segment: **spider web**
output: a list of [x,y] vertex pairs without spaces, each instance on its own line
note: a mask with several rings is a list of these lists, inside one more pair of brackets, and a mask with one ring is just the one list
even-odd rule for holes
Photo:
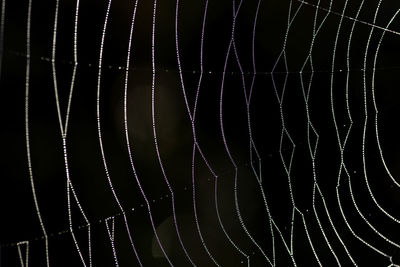
[[355,1],[314,0],[259,1],[119,1],[13,1],[1,0],[0,36],[1,136],[1,200],[2,214],[0,266],[329,266],[400,266],[399,211],[399,151],[396,121],[399,110],[397,86],[400,82],[398,72],[399,17],[400,7],[395,0]]

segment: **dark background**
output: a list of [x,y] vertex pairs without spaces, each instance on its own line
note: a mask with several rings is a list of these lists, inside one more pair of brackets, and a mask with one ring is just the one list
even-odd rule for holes
[[[350,266],[351,262],[332,228],[320,196],[316,195],[313,206],[313,173],[324,195],[331,219],[354,260],[361,266],[389,266],[389,260],[371,249],[354,236],[346,224],[338,204],[338,192],[347,221],[357,235],[383,252],[393,257],[395,263],[400,264],[399,248],[382,239],[367,225],[366,221],[396,244],[400,244],[399,225],[380,211],[368,192],[366,178],[378,203],[398,219],[399,189],[390,179],[382,163],[375,135],[374,92],[379,113],[378,128],[384,159],[394,178],[399,180],[398,104],[399,64],[399,18],[393,21],[383,40],[375,71],[372,64],[383,29],[375,27],[368,50],[366,72],[362,64],[372,23],[384,28],[399,6],[396,1],[383,1],[375,24],[373,19],[378,1],[366,1],[356,22],[353,21],[362,1],[349,1],[335,51],[335,39],[345,1],[334,1],[328,13],[330,1],[303,3],[293,0],[291,16],[299,9],[288,34],[286,50],[287,68],[282,58],[277,61],[282,50],[287,26],[289,1],[260,1],[254,46],[256,69],[250,112],[253,139],[259,153],[258,159],[253,152],[253,165],[257,167],[261,159],[262,186],[272,216],[289,245],[292,210],[288,181],[283,164],[290,161],[292,145],[286,134],[281,142],[282,123],[277,95],[285,88],[282,104],[284,123],[295,145],[290,177],[296,208],[294,223],[294,257],[298,266],[317,266],[305,232],[301,214],[306,220],[309,234],[323,266],[337,266],[336,262],[320,230],[315,214],[318,214],[327,238],[343,266]],[[247,116],[241,73],[232,50],[224,73],[224,64],[232,28],[232,1],[209,1],[204,40],[204,71],[195,121],[199,144],[218,177],[218,206],[225,228],[237,245],[250,256],[251,266],[267,266],[265,259],[243,230],[235,208],[235,169],[225,149],[221,133],[219,112],[221,83],[224,76],[223,115],[225,135],[238,171],[238,201],[242,217],[250,233],[271,259],[272,252],[270,225],[260,189],[251,167]],[[72,102],[67,143],[71,180],[92,226],[92,254],[94,266],[113,266],[113,256],[104,221],[108,216],[115,216],[115,241],[119,265],[136,267],[137,263],[129,244],[120,210],[112,195],[103,166],[97,132],[96,109],[97,79],[100,44],[107,2],[90,0],[80,2],[78,33],[78,69]],[[45,266],[44,241],[33,203],[27,163],[25,135],[25,90],[27,1],[8,1],[6,5],[0,88],[0,140],[1,266],[19,266],[16,241],[30,240],[29,266]],[[66,181],[62,144],[54,94],[51,58],[55,1],[32,1],[30,98],[29,103],[29,124],[33,175],[41,212],[49,238],[50,266],[80,266],[80,260],[68,229]],[[175,2],[158,0],[157,5],[155,41],[155,106],[157,134],[163,165],[175,194],[178,221],[184,243],[194,262],[199,266],[213,266],[212,262],[204,250],[195,225],[192,197],[192,159],[193,137],[180,83],[175,47]],[[146,207],[130,166],[124,132],[123,105],[125,70],[130,25],[134,2],[113,0],[105,40],[101,86],[100,109],[104,148],[112,182],[127,215],[135,244],[144,266],[169,266],[155,241]],[[171,196],[158,163],[153,137],[151,115],[151,44],[153,1],[139,1],[134,31],[128,90],[128,121],[133,159],[141,184],[149,199],[157,231],[171,261],[177,266],[190,265],[178,243],[172,219]],[[220,226],[215,207],[215,178],[197,153],[194,164],[197,208],[202,233],[208,248],[221,266],[245,266],[245,258],[230,244]],[[181,1],[179,8],[179,45],[185,88],[192,108],[200,71],[200,40],[205,1]],[[65,116],[72,72],[75,1],[60,1],[57,33],[56,64],[61,113]],[[253,77],[252,32],[258,1],[243,1],[235,26],[235,40],[248,92]],[[343,173],[338,187],[338,177],[341,160],[331,108],[332,91],[337,125],[342,141],[350,124],[346,107],[346,86],[347,73],[349,77],[348,99],[353,122],[344,157],[350,179]],[[310,118],[308,121],[299,72],[310,51],[316,9],[318,26],[326,18],[313,44],[312,55],[313,69],[309,62],[302,71],[305,85],[312,78],[308,103]],[[77,207],[72,206],[74,230],[87,260],[87,227]],[[278,234],[275,230],[276,266],[287,266],[293,264]],[[313,134],[307,139],[307,123],[311,121],[319,135],[314,174],[309,149],[317,139]],[[362,144],[365,102],[367,106],[367,126],[364,165]],[[351,41],[349,70],[346,64],[346,50],[353,23],[355,27]],[[361,217],[351,197],[349,180],[357,206],[365,217]],[[333,51],[336,55],[331,88]],[[373,70],[375,73],[375,92],[371,86]]]

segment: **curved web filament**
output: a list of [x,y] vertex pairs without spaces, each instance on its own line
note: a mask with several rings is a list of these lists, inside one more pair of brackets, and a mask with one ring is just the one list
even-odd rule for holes
[[[346,135],[345,139],[342,144],[340,137],[339,130],[336,119],[335,113],[333,91],[334,77],[336,54],[337,46],[340,34],[342,29],[343,21],[346,10],[348,6],[348,1],[346,0],[343,7],[343,11],[340,17],[336,33],[335,41],[332,56],[331,78],[330,81],[330,98],[331,110],[333,121],[335,126],[336,134],[337,139],[338,139],[341,161],[339,168],[338,181],[336,187],[336,191],[339,207],[342,215],[345,220],[347,226],[349,226],[342,210],[339,195],[339,191],[340,179],[342,175],[343,169],[346,169],[344,162],[344,148],[346,143],[349,136],[352,125],[352,120],[350,114],[350,110],[351,109],[347,108],[347,115],[348,113],[350,123]],[[347,255],[351,261],[354,266],[358,266],[338,232],[331,219],[331,216],[327,215],[329,216],[329,220],[333,228],[338,239],[345,250]],[[348,68],[346,80],[346,105],[348,105],[348,96],[349,68],[349,61],[347,61],[347,68]],[[355,23],[353,23],[348,44],[348,52],[349,54],[352,34],[354,29]],[[363,4],[362,2],[357,12],[357,18],[362,8]],[[353,229],[349,228],[353,234]]]
[[[129,137],[128,125],[127,110],[127,99],[128,81],[129,67],[130,59],[130,55],[133,33],[134,19],[136,12],[137,0],[135,6],[134,16],[132,22],[131,30],[129,39],[128,56],[127,54],[126,72],[124,86],[124,120],[125,134],[130,163],[136,181],[138,185],[143,197],[145,201],[152,227],[157,241],[163,254],[170,265],[173,266],[173,265],[166,253],[164,248],[160,240],[155,227],[151,210],[150,203],[144,191],[137,174],[133,161],[132,154],[130,146]],[[153,19],[152,50],[152,61],[154,67],[154,29],[155,25],[156,5],[156,0],[154,3]],[[155,74],[155,70],[153,70],[152,90],[153,102],[154,104],[154,94]],[[153,115],[153,128],[155,132],[154,117],[154,113]]]
[[[294,226],[295,222],[295,213],[297,212],[301,217],[308,241],[318,264],[321,265],[320,260],[316,252],[310,236],[307,224],[303,212],[296,206],[294,194],[292,186],[292,177],[291,172],[295,149],[295,144],[291,135],[288,131],[283,110],[283,103],[287,85],[288,73],[288,69],[286,49],[287,45],[289,32],[294,20],[295,19],[303,4],[302,2],[294,12],[293,17],[290,16],[292,11],[293,1],[291,1],[289,5],[288,18],[288,26],[287,26],[282,50],[275,63],[271,73],[272,82],[275,94],[278,100],[280,113],[281,125],[281,130],[279,152],[282,164],[288,179],[288,183],[292,208],[291,226],[290,237],[290,249],[287,248],[288,252],[293,260],[294,262],[293,253]],[[277,87],[274,77],[276,68],[280,60],[283,60],[286,72],[284,82],[281,89]],[[289,160],[287,162],[283,155],[283,149],[284,139],[287,139],[292,147]],[[314,37],[315,35],[315,22],[314,24]],[[315,188],[314,186],[313,197],[315,193]],[[283,241],[286,248],[286,241]],[[278,93],[278,88],[282,92]],[[315,152],[311,154],[315,157]],[[307,127],[310,127],[309,123]]]
[[229,57],[234,41],[235,26],[236,22],[236,18],[240,10],[242,4],[241,0],[236,10],[235,1],[233,1],[233,16],[231,38],[227,50],[223,69],[220,90],[219,113],[220,128],[223,142],[224,144],[225,150],[231,162],[232,166],[234,170],[234,184],[235,206],[236,212],[242,228],[248,237],[261,253],[265,258],[267,262],[271,265],[273,265],[272,261],[269,258],[261,247],[256,241],[249,231],[244,222],[240,210],[238,200],[237,186],[238,174],[238,168],[236,163],[231,154],[226,138],[223,121],[223,97],[225,78],[226,70]]
[[[341,178],[344,174],[347,178],[351,199],[356,210],[359,215],[374,232],[385,240],[394,245],[395,243],[385,237],[372,226],[360,210],[355,199],[352,188],[351,176],[346,166],[344,158],[344,154],[346,147],[353,125],[353,121],[350,109],[349,95],[350,67],[350,50],[353,39],[353,35],[356,23],[365,1],[361,1],[355,17],[353,20],[352,27],[348,39],[346,57],[346,82],[345,89],[346,109],[349,125],[346,131],[345,137],[342,140],[336,118],[333,94],[333,75],[335,67],[335,54],[338,37],[341,29],[341,25],[344,15],[341,18],[337,32],[332,62],[331,81],[330,100],[331,98],[331,110],[340,152],[340,163],[336,191],[338,205],[342,216],[348,229],[352,234],[356,238],[368,247],[385,257],[391,260],[391,256],[383,252],[365,240],[356,233],[354,231],[344,212],[341,199],[340,187]],[[354,265],[357,265],[348,250],[346,248],[346,252]]]
[[[337,264],[340,266],[341,264],[326,234],[321,222],[315,204],[317,191],[323,203],[325,211],[328,217],[330,223],[335,233],[349,256],[347,249],[338,233],[329,213],[324,196],[318,183],[316,165],[315,161],[317,156],[317,150],[320,136],[312,122],[309,105],[310,91],[311,91],[314,75],[313,52],[314,47],[317,36],[324,24],[330,13],[329,13],[332,7],[332,1],[330,1],[328,11],[322,19],[322,20],[317,27],[318,8],[315,9],[312,38],[309,51],[307,57],[300,70],[300,80],[303,97],[305,102],[305,106],[307,118],[307,138],[308,148],[311,160],[313,177],[313,186],[312,205],[314,214],[325,241],[328,246],[330,251],[334,257]],[[303,73],[308,63],[311,69],[310,80],[309,78],[308,84],[305,84],[303,74]],[[311,142],[311,136],[315,136],[315,143]],[[310,239],[313,252],[316,255],[315,249]],[[346,2],[343,9],[343,14],[345,11],[348,3]],[[317,2],[317,8],[320,4],[320,1]],[[317,258],[319,264],[322,265],[318,258]],[[339,26],[342,22],[340,19]],[[333,53],[335,55],[335,48]],[[337,43],[337,37],[335,41]]]
[[[312,205],[314,214],[324,239],[335,259],[335,260],[339,266],[340,264],[339,260],[328,239],[322,225],[317,211],[315,206],[316,196],[317,191],[325,204],[324,197],[321,191],[317,180],[317,176],[315,162],[319,140],[319,135],[314,125],[311,120],[309,105],[309,99],[313,81],[314,73],[313,59],[312,57],[315,41],[320,30],[323,26],[329,14],[328,12],[323,18],[321,22],[317,26],[318,12],[318,8],[316,8],[313,22],[312,37],[308,54],[299,72],[300,77],[300,81],[303,97],[305,102],[305,106],[307,118],[307,142],[312,166],[313,186]],[[321,267],[322,264],[317,254],[308,231],[307,225],[305,228],[310,245],[318,263]],[[303,73],[308,63],[310,66],[311,72],[308,84],[305,84]],[[315,143],[311,142],[311,136],[315,136]],[[329,11],[332,6],[332,0],[329,3]],[[317,6],[320,6],[320,1],[318,1]],[[329,215],[325,206],[326,213]],[[304,221],[304,225],[306,225],[305,220]]]
[[[269,226],[270,231],[272,240],[272,265],[275,266],[275,237],[273,227],[273,221],[262,184],[261,165],[261,158],[258,151],[253,138],[251,121],[250,108],[251,99],[253,91],[257,70],[256,71],[255,54],[255,46],[256,28],[258,15],[260,7],[261,1],[258,2],[255,15],[253,25],[252,40],[252,44],[251,48],[253,73],[249,90],[247,92],[243,68],[241,64],[236,46],[235,36],[233,33],[232,43],[235,56],[236,62],[239,68],[242,82],[242,87],[244,94],[246,106],[246,110],[247,122],[249,138],[249,151],[250,165],[252,169],[258,183],[259,188],[263,198],[263,202],[267,213]],[[253,152],[255,153],[258,164],[258,173],[254,165]],[[235,13],[233,9],[233,16],[235,16]]]
[[[302,7],[303,3],[302,3],[297,7],[292,16],[291,16],[293,5],[293,1],[290,1],[289,4],[287,25],[284,38],[282,49],[272,69],[271,74],[272,83],[275,95],[277,98],[279,105],[281,125],[280,146],[279,152],[281,160],[283,164],[286,174],[289,178],[289,187],[291,200],[292,204],[294,203],[294,198],[293,198],[291,182],[290,173],[294,152],[295,146],[291,137],[288,133],[284,122],[283,111],[283,97],[285,93],[289,71],[288,70],[286,51],[287,44],[289,32],[291,28],[294,21]],[[303,224],[308,237],[309,243],[310,240],[306,224],[304,218],[303,214],[293,205],[292,212],[291,223],[290,242],[289,246],[284,238],[282,233],[276,224],[274,220],[272,220],[273,224],[277,231],[286,249],[292,260],[294,265],[296,265],[294,260],[293,253],[293,238],[294,224],[295,212],[299,211],[301,216],[303,220]],[[280,60],[283,60],[286,72],[280,95],[274,78],[277,66]],[[289,169],[283,158],[282,149],[282,145],[283,139],[286,135],[289,141],[292,145],[292,150],[289,162]],[[314,251],[314,257],[316,254]],[[317,263],[319,260],[317,257]]]
[[335,110],[333,104],[333,96],[331,92],[331,108],[333,116],[337,138],[338,140],[341,153],[341,161],[339,169],[338,180],[336,188],[337,199],[341,213],[346,225],[350,231],[357,239],[370,248],[383,256],[388,257],[389,256],[366,241],[357,234],[350,225],[348,220],[345,215],[343,210],[339,188],[340,184],[340,179],[343,171],[347,177],[350,193],[353,204],[359,214],[359,210],[353,194],[351,180],[351,176],[346,166],[344,159],[344,154],[348,138],[349,138],[351,130],[353,126],[353,121],[350,109],[349,95],[350,67],[350,54],[351,44],[353,40],[353,35],[356,23],[364,4],[364,0],[360,4],[356,15],[349,35],[347,47],[346,60],[346,66],[347,70],[346,79],[346,88],[345,90],[347,115],[349,120],[349,126],[344,139],[343,142],[340,138],[339,130],[336,122],[335,115]]
[[[91,230],[90,223],[82,207],[70,178],[70,171],[68,162],[67,143],[67,132],[70,113],[70,110],[78,63],[77,48],[77,40],[78,36],[77,32],[79,12],[79,0],[77,0],[76,5],[74,33],[74,46],[73,50],[74,54],[74,65],[72,74],[67,109],[65,116],[64,123],[63,122],[60,106],[60,102],[58,93],[58,89],[56,67],[56,54],[57,32],[58,20],[59,4],[59,0],[56,0],[56,4],[54,16],[54,21],[52,45],[52,55],[51,60],[53,83],[55,94],[55,99],[57,108],[57,112],[61,135],[64,159],[66,178],[67,204],[68,218],[69,226],[72,238],[80,258],[83,266],[92,266],[91,239]],[[87,225],[88,245],[88,265],[86,262],[73,229],[71,205],[71,193],[76,204]]]
[[180,81],[181,83],[181,87],[189,117],[191,121],[193,138],[192,168],[192,182],[193,204],[193,208],[197,230],[203,246],[212,261],[218,266],[219,265],[211,254],[206,244],[202,235],[198,218],[196,199],[195,174],[195,156],[197,151],[214,178],[214,199],[217,217],[220,226],[226,237],[235,249],[246,258],[249,265],[250,263],[249,256],[244,253],[231,238],[226,230],[221,218],[218,204],[217,181],[218,177],[203,152],[197,139],[195,121],[198,100],[204,71],[203,68],[203,55],[204,35],[206,19],[208,7],[208,0],[206,0],[203,18],[200,49],[200,71],[194,104],[193,110],[191,110],[186,93],[184,83],[180,58],[178,36],[178,8],[179,4],[177,0],[176,15],[176,49]]
[[[41,214],[34,180],[33,173],[32,161],[31,156],[30,135],[29,128],[29,101],[30,83],[31,61],[30,57],[31,53],[31,32],[32,0],[28,0],[27,18],[26,31],[26,56],[25,85],[25,134],[26,148],[28,168],[31,190],[35,207],[36,215],[39,221],[45,244],[45,248],[46,266],[48,267],[50,266],[49,253],[49,247],[48,236],[44,222]],[[5,11],[4,6],[2,11]]]
[[[393,184],[397,186],[398,187],[400,187],[400,184],[392,174],[387,165],[384,157],[379,135],[378,118],[378,109],[376,101],[375,92],[375,81],[376,71],[373,71],[372,76],[371,87],[373,104],[375,112],[375,133],[377,144],[379,151],[381,160],[384,167]],[[386,31],[382,31],[382,33],[377,46],[374,57],[373,70],[376,70],[376,65],[378,56]],[[398,9],[387,24],[385,28],[389,28],[389,27],[397,17],[400,12],[400,9]]]
[[[367,94],[367,73],[366,73],[368,53],[371,39],[373,34],[374,28],[372,27],[370,31],[368,39],[365,50],[363,66],[364,66],[363,71],[363,80],[364,92],[363,90],[364,98],[364,115],[365,115],[363,132],[362,141],[362,147],[363,167],[365,182],[369,193],[371,198],[375,204],[383,214],[395,222],[400,224],[400,220],[392,215],[384,209],[381,205],[377,200],[371,188],[368,178],[367,172],[366,153],[366,134],[368,122],[368,117]],[[381,6],[382,0],[380,0],[377,7],[374,15],[373,24],[375,24],[377,16]]]
[[195,121],[197,106],[201,85],[203,74],[203,53],[204,35],[208,4],[208,0],[206,0],[203,18],[200,49],[200,71],[196,93],[193,107],[193,111],[190,107],[184,83],[179,49],[178,30],[178,16],[179,0],[176,4],[176,15],[175,26],[176,48],[178,68],[181,86],[187,111],[192,125],[193,143],[192,166],[193,207],[197,230],[203,246],[209,256],[217,266],[219,265],[211,254],[204,240],[204,238],[201,232],[196,205],[196,199],[195,176],[194,172],[195,164],[194,165],[196,152],[198,152],[214,178],[214,199],[216,212],[219,224],[225,236],[233,247],[242,255],[246,258],[248,264],[250,267],[250,260],[248,255],[244,253],[232,239],[226,229],[222,221],[220,214],[220,210],[218,202],[218,192],[217,181],[218,177],[203,152],[197,139]]
[[[137,252],[137,250],[134,244],[132,236],[127,217],[125,211],[120,202],[116,192],[113,186],[105,156],[103,145],[102,134],[101,130],[100,109],[100,97],[101,81],[103,58],[104,46],[106,31],[112,0],[109,0],[106,13],[102,35],[100,47],[99,62],[98,68],[97,85],[97,125],[99,142],[101,151],[104,168],[108,182],[114,198],[118,206],[121,211],[124,221],[125,228],[127,232],[129,239],[131,247],[135,255],[139,265],[143,267],[142,262]],[[132,34],[135,17],[137,5],[137,1],[136,0],[132,19],[131,30],[131,34]],[[116,263],[117,263],[115,248],[113,246],[113,251]],[[131,43],[131,38],[128,46],[130,47]],[[130,53],[128,53],[128,61],[129,57]]]
[[[208,162],[201,151],[200,147],[197,142],[195,124],[195,115],[197,107],[198,99],[200,91],[201,83],[203,75],[203,55],[204,33],[207,12],[208,6],[208,0],[206,0],[205,8],[204,12],[202,28],[201,39],[200,62],[200,73],[198,83],[193,111],[191,111],[185,89],[183,79],[179,54],[177,20],[176,23],[176,35],[176,47],[178,67],[180,76],[181,86],[182,91],[184,96],[185,104],[191,121],[193,136],[194,141],[192,151],[192,165],[191,169],[192,177],[192,197],[194,217],[196,226],[201,242],[202,246],[206,252],[209,257],[213,262],[216,266],[220,266],[211,253],[208,248],[204,239],[200,226],[198,215],[196,199],[195,167],[195,159],[196,153],[198,150],[210,171],[213,175],[216,180],[218,178],[208,164]],[[218,203],[216,201],[216,209],[218,216],[219,214]],[[220,226],[225,229],[222,224],[219,217]],[[177,2],[176,12],[178,12],[178,7],[179,3]]]

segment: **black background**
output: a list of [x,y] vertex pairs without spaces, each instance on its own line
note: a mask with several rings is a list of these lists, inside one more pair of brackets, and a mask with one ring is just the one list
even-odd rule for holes
[[[399,177],[398,106],[399,63],[399,19],[394,20],[383,39],[375,71],[375,92],[371,87],[374,55],[383,30],[387,23],[399,7],[397,1],[383,1],[375,24],[373,19],[378,1],[365,2],[356,23],[354,19],[362,1],[349,1],[335,51],[335,39],[345,1],[334,1],[329,12],[329,1],[321,1],[319,9],[315,0],[306,5],[293,0],[291,17],[300,8],[289,32],[286,47],[287,69],[282,58],[277,61],[282,50],[287,26],[289,1],[261,1],[254,44],[256,71],[250,111],[253,138],[261,161],[262,185],[273,218],[289,245],[292,208],[287,175],[282,163],[289,161],[293,147],[285,134],[280,145],[282,127],[279,102],[274,89],[280,94],[285,86],[282,108],[285,125],[296,146],[290,176],[296,206],[306,220],[309,234],[323,266],[337,266],[336,261],[326,243],[316,220],[317,213],[328,239],[343,266],[350,266],[351,262],[331,226],[320,196],[312,204],[313,172],[307,137],[307,116],[299,72],[310,50],[315,13],[318,9],[317,26],[328,15],[315,40],[312,51],[313,71],[308,63],[302,72],[305,84],[313,77],[308,106],[311,121],[320,135],[315,162],[315,174],[333,223],[355,261],[361,266],[389,266],[389,260],[360,242],[348,228],[340,212],[336,192],[340,162],[340,153],[331,110],[331,88],[333,93],[334,109],[341,140],[350,124],[346,108],[345,81],[349,73],[349,101],[353,124],[344,155],[356,204],[366,219],[361,218],[352,201],[347,178],[343,173],[339,190],[344,212],[351,229],[364,240],[390,256],[399,264],[399,249],[378,236],[365,222],[369,221],[378,231],[398,244],[400,240],[398,224],[383,214],[368,194],[365,176],[378,202],[390,213],[398,219],[399,189],[390,179],[382,163],[375,135],[374,92],[379,113],[379,136],[387,166],[395,178]],[[272,259],[272,246],[268,217],[257,181],[250,164],[247,116],[241,73],[232,50],[224,73],[224,64],[232,28],[232,1],[209,1],[204,40],[204,70],[195,123],[199,144],[218,177],[218,201],[221,218],[228,233],[250,258],[251,266],[267,266],[265,259],[243,230],[235,208],[234,181],[235,169],[225,149],[221,133],[219,112],[221,85],[224,76],[223,119],[226,138],[238,171],[238,197],[241,214],[250,233]],[[97,133],[96,102],[99,53],[107,2],[90,0],[80,2],[78,33],[78,69],[72,102],[67,143],[71,180],[92,226],[93,266],[114,266],[112,252],[104,221],[106,217],[115,216],[116,246],[120,266],[136,266],[136,259],[130,247],[120,211],[111,193],[104,170]],[[29,266],[45,266],[44,241],[33,203],[27,163],[25,135],[25,90],[27,1],[8,1],[6,5],[6,13],[0,87],[0,128],[1,266],[19,266],[16,242],[30,240]],[[68,228],[65,172],[61,138],[54,94],[51,58],[55,1],[32,1],[31,58],[29,124],[33,174],[41,212],[49,237],[50,266],[77,266],[81,264]],[[155,109],[158,140],[163,164],[174,191],[179,225],[184,243],[197,266],[213,266],[202,245],[194,221],[191,174],[193,135],[180,84],[175,45],[175,2],[158,0],[157,5],[155,39]],[[144,266],[168,266],[155,241],[148,214],[130,166],[124,132],[123,105],[125,70],[130,25],[134,2],[113,0],[105,40],[101,86],[100,109],[104,148],[113,185],[126,212],[135,244]],[[154,222],[169,257],[176,266],[189,266],[178,242],[172,222],[171,196],[158,163],[153,138],[151,115],[151,91],[152,73],[151,44],[153,1],[139,1],[134,31],[128,90],[128,121],[133,160],[145,192],[150,200]],[[245,259],[229,242],[220,227],[215,208],[214,192],[215,180],[197,152],[195,163],[196,197],[200,225],[208,248],[221,266],[245,266]],[[185,87],[190,106],[193,107],[200,70],[200,40],[205,1],[181,1],[179,8],[179,46]],[[60,1],[57,33],[56,64],[61,113],[65,116],[72,72],[75,1]],[[253,75],[252,32],[258,1],[243,1],[235,26],[235,41],[248,91]],[[317,264],[307,239],[300,213],[296,212],[294,223],[294,257],[298,266],[313,266]],[[87,260],[87,229],[77,207],[73,205],[72,212],[75,232]],[[290,266],[292,262],[276,230],[276,266]],[[367,124],[364,166],[362,150],[365,102],[367,106]],[[355,26],[351,43],[349,71],[346,64],[346,50],[353,22]],[[363,65],[368,37],[374,27],[367,58],[367,70]],[[332,87],[332,59],[336,50]],[[311,133],[310,144],[314,143],[317,137]],[[255,167],[259,163],[253,153]],[[364,73],[367,86],[364,93]]]

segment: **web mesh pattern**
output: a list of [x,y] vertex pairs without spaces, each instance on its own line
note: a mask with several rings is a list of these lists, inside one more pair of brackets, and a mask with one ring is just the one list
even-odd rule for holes
[[0,238],[1,243],[0,266],[358,266],[400,266],[399,162],[400,158],[397,121],[400,108],[398,99],[400,26],[399,22],[400,4],[393,0],[257,1],[230,0],[216,1],[135,1],[35,0],[13,1],[2,0],[0,26],[1,146],[0,175],[1,219]]

